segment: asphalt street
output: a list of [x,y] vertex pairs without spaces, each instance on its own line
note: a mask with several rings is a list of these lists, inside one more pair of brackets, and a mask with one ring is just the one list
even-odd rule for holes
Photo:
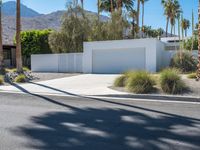
[[134,150],[132,149],[141,150],[147,149],[152,150],[162,149],[165,150],[200,150],[200,104],[196,103],[156,102],[123,99],[117,100],[98,98],[69,97],[43,96],[29,93],[28,95],[20,94],[0,93],[0,150],[31,150],[35,149],[44,150]]

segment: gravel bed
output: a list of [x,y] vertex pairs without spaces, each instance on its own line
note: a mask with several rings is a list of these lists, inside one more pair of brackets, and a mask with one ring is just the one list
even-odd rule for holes
[[[77,73],[40,73],[32,72],[34,73],[30,73],[34,76],[34,79],[30,82],[48,81],[47,80],[57,79],[66,77],[70,77],[78,75],[81,75]],[[8,86],[11,84],[7,82],[6,83],[5,81],[4,86]],[[19,83],[22,84],[26,84],[24,83]]]

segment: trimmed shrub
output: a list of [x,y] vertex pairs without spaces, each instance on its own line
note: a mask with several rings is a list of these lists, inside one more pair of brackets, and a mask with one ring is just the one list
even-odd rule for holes
[[1,86],[4,82],[4,80],[3,76],[0,76],[0,84]]
[[17,76],[14,81],[17,83],[25,83],[26,81],[26,76],[23,74],[21,74]]
[[175,69],[165,69],[165,70],[161,72],[160,81],[161,87],[163,91],[164,92],[170,94],[178,94],[182,92],[186,88],[185,84],[181,78],[179,74],[179,71]]
[[127,76],[123,74],[124,75],[122,75],[115,79],[114,84],[115,87],[124,87],[126,83],[127,77]]
[[129,77],[127,81],[127,85],[126,86],[128,90],[128,91],[133,92],[137,94],[149,93],[153,91],[154,87],[154,86],[156,83],[152,76],[147,72],[143,71],[137,71],[135,72],[130,72],[128,73]]
[[179,53],[175,54],[171,61],[170,65],[172,68],[176,68],[183,72],[192,72],[196,70],[197,68],[197,63],[198,63],[197,59],[193,56],[192,55],[190,52],[181,52],[183,53],[177,52]]
[[196,73],[192,73],[187,76],[189,79],[196,79],[197,75]]

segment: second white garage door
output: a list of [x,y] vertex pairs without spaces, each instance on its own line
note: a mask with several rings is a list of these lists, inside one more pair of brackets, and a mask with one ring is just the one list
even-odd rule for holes
[[146,58],[145,52],[145,48],[136,48],[134,49],[118,49],[100,50],[93,50],[92,65],[92,72],[95,73],[121,73],[128,70],[145,70]]

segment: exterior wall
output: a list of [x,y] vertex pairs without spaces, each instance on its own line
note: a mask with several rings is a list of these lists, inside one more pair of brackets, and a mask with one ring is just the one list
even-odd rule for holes
[[[156,50],[157,44],[159,41],[155,39],[137,39],[133,40],[124,40],[106,41],[92,42],[88,42],[84,43],[83,65],[83,72],[86,73],[91,73],[93,72],[92,67],[93,69],[93,51],[97,50],[101,51],[102,50],[106,50],[110,49],[114,50],[121,49],[135,49],[139,48],[145,49],[146,54],[145,59],[145,70],[152,72],[156,72],[157,68],[156,56],[157,54]],[[111,70],[112,73],[112,68],[110,68]],[[99,63],[101,63],[100,61]]]
[[[164,51],[162,57],[162,68],[168,67],[170,64],[171,58],[178,52],[174,50],[170,50],[172,51]],[[198,57],[198,51],[196,50],[193,51],[193,56]]]
[[165,44],[163,42],[157,41],[157,42],[156,46],[157,44],[156,49],[156,61],[157,59],[156,68],[157,72],[158,71],[162,69],[165,65],[163,63],[163,53],[165,52],[164,48],[165,50]]
[[33,55],[31,57],[31,70],[34,72],[82,72],[82,53],[72,53],[68,54],[51,54]]

